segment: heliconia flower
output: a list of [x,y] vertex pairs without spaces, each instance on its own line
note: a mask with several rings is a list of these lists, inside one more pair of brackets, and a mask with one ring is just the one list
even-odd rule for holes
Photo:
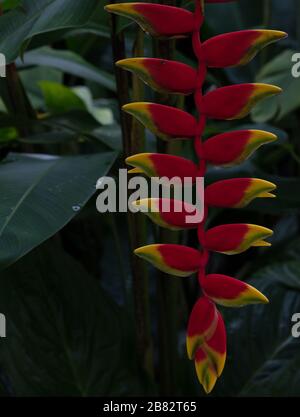
[[219,166],[233,166],[243,162],[249,157],[261,146],[277,140],[277,136],[268,132],[257,130],[242,130],[238,131],[234,131],[220,134],[209,139],[203,143],[203,157],[211,164]]
[[183,63],[164,59],[140,57],[120,60],[115,64],[135,74],[153,89],[164,94],[193,94],[197,112],[197,118],[179,109],[159,104],[139,102],[125,105],[122,109],[133,116],[154,134],[164,140],[193,140],[199,165],[179,156],[150,153],[143,153],[126,158],[127,164],[133,167],[129,172],[133,174],[140,173],[160,179],[158,186],[174,184],[172,198],[147,198],[132,202],[133,206],[150,217],[159,226],[177,230],[197,228],[201,251],[186,246],[171,244],[153,244],[136,249],[135,254],[165,273],[181,277],[186,277],[197,272],[202,295],[195,305],[189,319],[186,342],[189,358],[194,360],[198,378],[206,393],[211,392],[223,370],[226,358],[226,332],[223,319],[215,303],[229,307],[237,307],[258,303],[268,303],[268,298],[248,284],[228,276],[217,274],[206,275],[206,266],[212,251],[230,255],[242,253],[252,247],[262,247],[272,245],[266,241],[273,233],[271,229],[251,224],[226,224],[206,230],[204,215],[208,215],[208,207],[233,208],[244,207],[256,198],[271,198],[276,187],[273,183],[258,178],[237,178],[219,181],[205,188],[203,214],[198,207],[180,200],[177,184],[183,181],[191,186],[198,185],[198,179],[205,176],[207,163],[219,166],[233,166],[244,161],[258,148],[277,139],[272,133],[256,130],[243,130],[220,134],[203,142],[202,137],[207,119],[234,120],[244,118],[258,102],[282,91],[279,87],[266,84],[240,84],[216,89],[203,96],[203,85],[208,67],[222,68],[233,67],[246,64],[266,45],[286,37],[284,32],[272,30],[246,30],[218,35],[202,43],[199,33],[204,20],[205,3],[228,3],[236,0],[195,0],[194,13],[181,8],[158,4],[135,2],[109,5],[105,7],[107,11],[132,19],[145,31],[153,36],[163,38],[176,38],[191,35],[191,42],[198,66],[194,68]]
[[276,185],[268,181],[254,178],[233,178],[235,179],[222,180],[208,186],[205,190],[205,205],[224,208],[243,208],[256,198],[273,198],[276,196],[270,192],[277,188]]
[[182,157],[167,154],[153,153],[142,153],[131,156],[126,159],[127,164],[135,167],[135,173],[142,173],[150,177],[166,178],[170,180],[174,180],[185,181],[189,183],[195,182],[198,174],[198,166],[191,161]]
[[203,59],[208,67],[223,68],[228,67],[232,67],[249,63],[261,49],[270,44],[286,37],[287,35],[285,32],[273,30],[243,30],[219,35],[209,39],[202,46]]
[[196,303],[190,315],[188,325],[186,342],[187,350],[188,355],[189,359],[193,359],[198,348],[204,344],[206,340],[208,340],[212,337],[216,330],[218,322],[218,313],[215,304],[210,300],[206,297],[201,297]]
[[251,247],[271,246],[272,245],[264,240],[273,235],[273,231],[267,228],[261,226],[249,224],[226,224],[209,229],[205,234],[205,248],[208,250],[226,254],[229,255],[239,254],[247,250]]
[[132,203],[135,207],[143,209],[143,212],[155,223],[161,227],[167,228],[171,230],[180,230],[196,228],[203,219],[203,215],[199,213],[196,207],[188,203],[179,200],[163,198],[149,198],[138,200]]
[[198,379],[207,394],[211,392],[216,384],[217,378],[221,376],[225,365],[226,357],[226,332],[224,322],[221,314],[217,311],[218,321],[216,329],[212,337],[204,343],[204,345],[197,350],[195,356],[195,366]]
[[124,105],[123,110],[136,118],[147,128],[153,133],[162,139],[166,140],[177,139],[187,139],[195,136],[197,127],[197,122],[195,118],[188,113],[174,107],[152,103],[139,102]]
[[214,119],[220,119],[229,120],[240,119],[248,115],[252,108],[260,101],[268,97],[281,93],[282,89],[276,86],[259,83],[252,83],[247,84],[241,84],[219,88],[210,92],[203,97],[201,108],[202,113],[208,117]]
[[217,274],[210,274],[200,278],[201,287],[204,294],[216,303],[228,307],[240,307],[252,304],[267,304],[269,301],[262,293],[250,285],[228,276]]
[[201,265],[202,259],[202,254],[197,250],[183,245],[167,244],[153,244],[136,249],[134,253],[138,256],[146,260],[165,273],[181,277],[187,277],[198,271]]
[[118,61],[116,65],[124,69],[132,72],[140,78],[153,89],[161,93],[172,94],[180,94],[187,95],[193,93],[196,87],[197,71],[191,67],[180,62],[154,58],[129,58]]
[[115,13],[122,16],[130,18],[137,22],[143,30],[153,36],[165,38],[166,37],[176,38],[185,36],[193,31],[194,27],[194,18],[193,13],[181,8],[157,4],[143,3],[132,3],[111,4],[104,8],[109,12]]

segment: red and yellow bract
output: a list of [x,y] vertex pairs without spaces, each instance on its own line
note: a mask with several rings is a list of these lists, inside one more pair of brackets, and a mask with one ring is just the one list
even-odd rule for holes
[[[205,0],[196,0],[194,13],[181,8],[149,3],[125,3],[106,6],[106,10],[132,19],[151,35],[163,38],[191,37],[193,48],[199,66],[195,68],[180,62],[154,58],[138,57],[123,59],[117,62],[117,66],[134,73],[153,89],[161,93],[189,95],[193,94],[198,114],[197,118],[179,109],[154,103],[131,103],[124,106],[123,110],[130,114],[156,135],[164,140],[193,140],[199,162],[198,166],[184,158],[165,154],[144,153],[128,157],[126,163],[133,167],[132,173],[141,173],[151,177],[163,177],[182,180],[188,178],[192,184],[199,177],[205,177],[207,163],[218,166],[233,166],[243,162],[262,145],[270,143],[277,139],[272,133],[259,130],[243,130],[223,133],[203,141],[202,138],[207,119],[234,120],[247,116],[253,107],[263,99],[281,92],[279,87],[266,84],[242,84],[217,88],[204,95],[202,89],[208,67],[221,68],[245,65],[264,47],[287,36],[284,32],[273,30],[246,30],[218,35],[202,43],[200,33],[205,15]],[[211,251],[230,255],[239,254],[253,247],[271,246],[266,240],[274,233],[269,228],[251,224],[229,224],[217,226],[207,230],[205,225],[209,207],[234,208],[244,207],[256,198],[271,198],[276,187],[273,183],[257,178],[236,178],[217,182],[205,188],[205,215],[198,222],[189,223],[187,215],[194,215],[197,208],[175,200],[159,199],[147,199],[136,201],[133,205],[147,209],[147,215],[160,226],[176,230],[180,229],[197,228],[200,250],[181,245],[167,244],[153,244],[136,249],[135,254],[148,261],[161,271],[184,278],[196,272],[203,295],[195,304],[189,319],[187,335],[187,350],[189,358],[195,361],[196,374],[206,393],[210,393],[221,375],[225,364],[226,354],[226,334],[223,319],[216,306],[238,307],[256,303],[268,303],[268,299],[252,286],[228,276],[217,274],[206,274],[206,268]],[[206,3],[226,3],[235,0],[206,0]],[[169,211],[162,210],[165,203],[169,203]],[[181,211],[176,209],[179,203],[182,207]]]

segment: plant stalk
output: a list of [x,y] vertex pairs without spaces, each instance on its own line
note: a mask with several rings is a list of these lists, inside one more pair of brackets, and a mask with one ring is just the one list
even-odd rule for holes
[[[174,278],[170,279],[168,275],[157,270],[157,292],[158,314],[159,353],[159,375],[161,395],[177,395],[177,383],[178,379],[177,372],[179,360],[178,355],[178,301],[180,288],[178,279]],[[153,42],[153,52],[155,57],[174,60],[175,50],[175,40],[160,40]],[[179,234],[165,229],[159,229],[159,243],[179,243]],[[157,137],[157,148],[158,152],[170,154],[175,154],[181,149],[177,149],[178,144],[167,144]],[[178,106],[178,102],[172,96],[156,94],[155,101],[161,104],[172,105]],[[162,4],[174,6],[175,0],[163,0]]]
[[[137,350],[142,366],[143,371],[152,378],[154,372],[150,316],[150,309],[148,283],[147,270],[144,262],[133,254],[131,261],[132,267],[134,307],[134,312],[136,331],[136,338]],[[123,141],[124,157],[137,153],[142,152],[144,148],[144,131],[139,123],[135,121],[131,121],[131,118],[122,111],[122,106],[130,102],[128,73],[116,67],[116,77]],[[139,214],[128,212],[128,218],[131,252],[138,247],[145,245],[146,239],[146,228],[145,219]],[[114,61],[126,58],[125,41],[124,33],[117,33],[117,16],[111,15],[112,41]],[[139,101],[143,100],[144,91],[143,84],[135,77],[133,77],[133,101]],[[139,29],[134,46],[134,54],[142,56],[144,48],[144,33]]]

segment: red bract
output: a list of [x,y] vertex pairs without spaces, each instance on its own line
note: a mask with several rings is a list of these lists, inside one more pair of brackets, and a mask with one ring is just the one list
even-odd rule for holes
[[193,31],[194,25],[194,17],[192,13],[186,10],[175,7],[157,4],[141,3],[123,3],[121,4],[114,4],[106,6],[105,9],[110,12],[133,19],[140,25],[143,30],[154,36],[163,38],[166,37],[175,38],[185,36]]
[[135,207],[142,209],[150,218],[153,222],[160,226],[173,230],[180,230],[197,228],[198,224],[203,220],[203,216],[199,213],[195,207],[187,203],[180,200],[161,198],[153,198],[147,199],[138,200],[133,203]]
[[246,31],[241,31],[224,34],[214,37],[205,42],[201,47],[202,57],[208,67],[214,67],[219,68],[232,67],[246,64],[253,59],[258,52],[267,45],[287,36],[285,32],[269,30],[244,30]]
[[239,131],[235,131],[221,134],[213,137],[204,142],[202,151],[204,160],[214,165],[227,166],[232,166],[240,163],[244,161],[256,151],[260,147],[265,144],[271,143],[277,139],[276,135],[268,132],[257,130],[243,130]]
[[208,206],[212,206],[226,208],[239,208],[244,207],[256,198],[274,198],[275,196],[270,192],[276,189],[276,185],[267,181],[253,178],[238,178],[234,179],[220,181],[207,187],[205,191],[205,201]]
[[[127,158],[126,163],[134,167],[131,173],[142,173],[148,176],[164,177],[176,183],[188,177],[190,184],[196,182],[197,178],[205,176],[207,163],[219,166],[232,166],[244,161],[261,146],[276,141],[276,136],[268,132],[257,130],[243,130],[223,133],[202,142],[206,119],[234,120],[244,118],[260,100],[281,92],[280,88],[266,84],[242,84],[218,88],[203,95],[203,85],[208,67],[224,68],[247,64],[264,46],[287,36],[284,32],[269,30],[247,30],[220,35],[201,43],[200,31],[204,18],[204,0],[195,0],[195,13],[179,8],[147,3],[126,3],[107,6],[107,11],[134,19],[142,28],[153,36],[173,38],[190,35],[198,65],[197,69],[176,61],[150,58],[132,58],[120,60],[117,65],[134,73],[153,89],[161,93],[186,95],[193,94],[198,115],[197,119],[182,110],[153,103],[132,103],[124,106],[123,110],[132,115],[154,134],[165,140],[192,139],[199,159],[198,166],[182,157],[151,153],[144,153]],[[249,224],[225,224],[206,230],[205,223],[209,207],[236,208],[244,207],[254,199],[274,197],[272,192],[277,186],[265,180],[253,178],[236,178],[217,182],[205,188],[205,216],[197,221],[189,219],[196,211],[195,207],[174,199],[153,198],[135,201],[135,206],[147,210],[147,215],[160,226],[175,229],[197,228],[201,250],[179,245],[167,244],[155,244],[136,249],[135,253],[164,272],[181,277],[185,277],[197,272],[203,296],[196,303],[190,316],[187,334],[187,349],[189,357],[195,361],[196,373],[206,393],[211,392],[224,367],[226,356],[226,333],[223,319],[214,303],[229,307],[240,307],[248,304],[268,302],[267,298],[252,286],[230,277],[218,274],[206,275],[206,267],[211,251],[230,255],[239,254],[253,247],[271,246],[266,240],[274,233],[265,227]],[[235,0],[207,0],[206,3],[228,3]],[[164,203],[170,204],[167,212],[163,209]]]
[[131,103],[123,106],[123,110],[133,116],[152,132],[156,135],[165,140],[184,139],[192,138],[196,135],[197,129],[197,120],[191,115],[179,109],[173,107],[152,103],[143,103],[140,102],[136,103]]
[[261,246],[270,246],[272,245],[264,240],[270,237],[274,233],[269,229],[261,226],[249,224],[227,224],[212,228],[206,232],[203,244],[207,250],[223,253],[229,255],[238,254],[243,252],[254,246],[256,247]]
[[190,315],[189,320],[187,332],[187,350],[189,358],[193,359],[198,348],[202,346],[205,342],[211,338],[215,332],[218,322],[218,317],[217,310],[214,303],[206,297],[203,297],[198,300],[193,309]]
[[158,92],[170,94],[182,94],[187,95],[192,93],[195,91],[197,79],[197,71],[191,67],[180,62],[153,58],[129,58],[117,62],[117,65],[122,68],[132,72],[142,79],[145,83]]
[[195,358],[195,367],[198,378],[204,389],[207,394],[211,392],[215,385],[217,380],[221,375],[225,366],[226,356],[226,331],[223,319],[219,311],[217,313],[217,324],[216,329],[212,337],[208,340],[196,351]]
[[197,250],[186,246],[170,244],[157,244],[153,245],[150,245],[136,249],[135,254],[151,263],[159,269],[169,274],[182,277],[187,277],[198,271],[201,267],[202,259],[201,253]]
[[200,111],[208,117],[214,119],[221,119],[230,120],[243,118],[248,115],[252,108],[260,101],[271,96],[282,92],[281,88],[266,84],[240,84],[216,89],[204,96],[201,103]]
[[250,285],[236,279],[224,275],[216,274],[211,274],[199,278],[202,289],[206,296],[218,304],[228,307],[241,307],[250,304],[264,303],[263,304],[268,303],[268,299],[260,292]]
[[161,178],[163,177],[169,180],[173,180],[176,184],[178,178],[181,185],[182,181],[184,181],[188,184],[195,182],[198,174],[198,166],[189,160],[181,157],[166,154],[150,153],[144,153],[131,156],[126,159],[127,164],[136,168],[129,172],[142,173],[150,177],[157,177]]

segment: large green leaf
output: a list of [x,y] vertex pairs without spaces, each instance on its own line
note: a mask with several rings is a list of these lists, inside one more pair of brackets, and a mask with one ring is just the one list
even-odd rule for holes
[[[106,295],[95,280],[88,275],[81,265],[64,252],[60,245],[51,241],[43,245],[2,273],[0,283],[0,296],[1,312],[7,316],[7,339],[0,345],[0,365],[13,395],[18,396],[88,396],[117,395],[121,393],[122,387],[120,380],[126,368],[126,364],[123,360],[122,323],[121,311]],[[123,381],[123,391],[127,388]]]
[[106,174],[118,154],[109,152],[100,154],[61,158],[55,157],[33,157],[25,155],[13,155],[6,159],[0,166],[0,182],[1,194],[0,217],[0,267],[4,268],[13,263],[36,246],[57,232],[77,214],[95,192],[95,186],[98,178]]
[[216,394],[228,396],[300,396],[300,339],[293,338],[291,332],[293,315],[300,312],[300,261],[293,261],[285,263],[272,265],[258,272],[250,283],[259,289],[269,298],[270,302],[269,306],[256,306],[248,307],[238,310],[232,310],[228,309],[224,311],[228,336],[228,359],[224,376],[220,381]]
[[269,101],[260,103],[253,109],[252,114],[253,120],[257,122],[265,122],[272,119],[277,115],[278,120],[282,119],[286,115],[300,107],[300,100],[299,95],[294,93],[300,89],[300,78],[293,77],[291,69],[294,64],[292,61],[292,57],[298,51],[286,50],[266,64],[257,75],[256,81],[266,83],[277,85],[283,89],[283,93]]
[[88,21],[99,4],[99,0],[22,0],[19,6],[0,17],[0,50],[6,57],[8,63],[14,61],[23,47],[32,37],[43,33],[66,28],[74,28],[79,27]]
[[63,71],[63,72],[95,82],[103,86],[112,91],[116,89],[113,75],[99,69],[88,62],[74,52],[63,50],[55,50],[49,47],[44,47],[26,53],[23,61],[19,60],[17,62],[19,68],[35,65],[45,66]]

